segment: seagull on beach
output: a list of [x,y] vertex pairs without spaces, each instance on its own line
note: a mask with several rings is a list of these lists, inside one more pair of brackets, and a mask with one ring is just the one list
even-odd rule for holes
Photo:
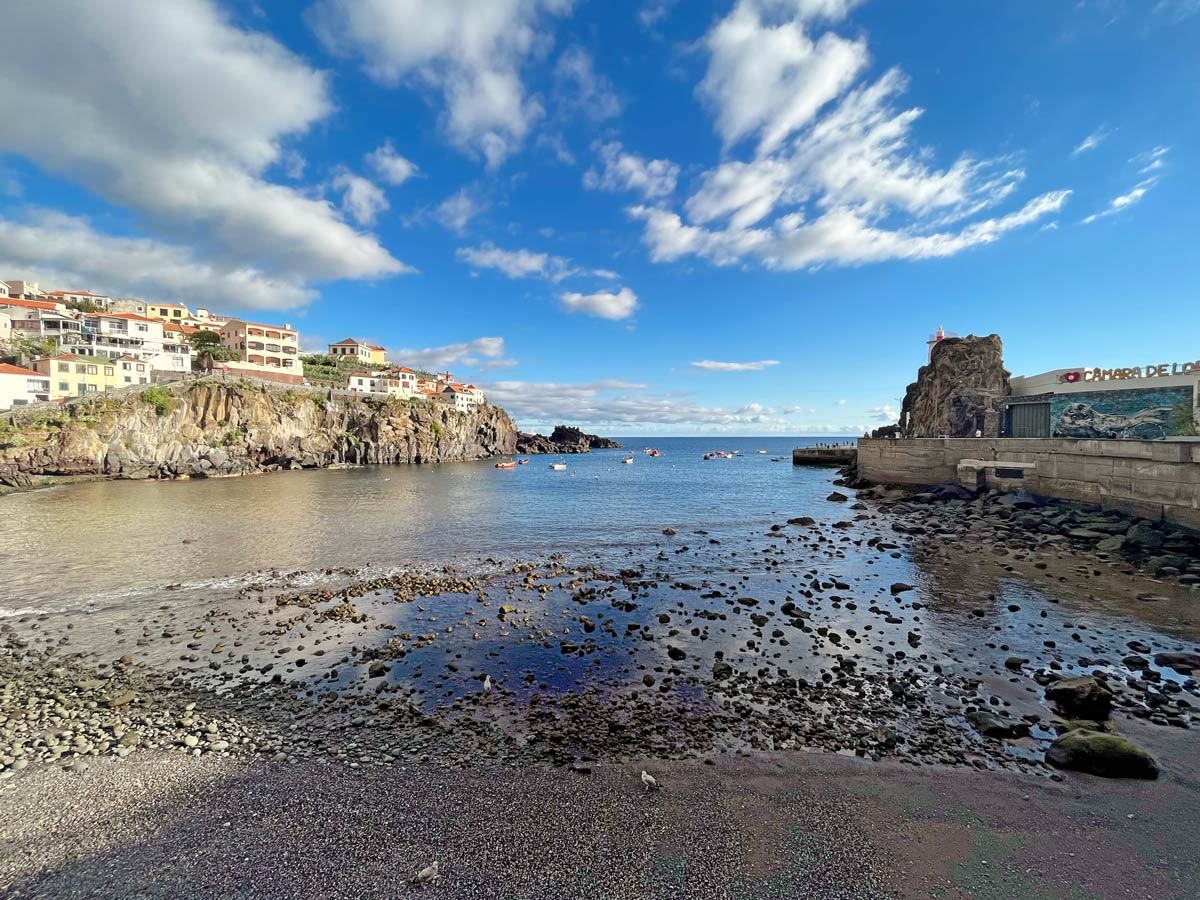
[[492,683],[489,675],[485,675],[483,682],[483,691],[486,693],[490,693],[492,689]]
[[644,769],[641,772],[641,780],[645,787],[646,791],[657,790],[658,788],[658,784],[655,778],[647,773]]
[[427,884],[440,877],[439,866],[438,860],[420,871],[413,880],[414,883],[421,884]]

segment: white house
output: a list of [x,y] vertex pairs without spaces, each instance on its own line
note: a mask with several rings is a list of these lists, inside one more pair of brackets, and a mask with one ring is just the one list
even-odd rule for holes
[[0,310],[0,346],[7,346],[11,343],[12,337],[12,322],[11,317],[7,311]]
[[51,397],[49,377],[32,370],[8,364],[0,364],[0,410],[6,410],[36,402],[50,401]]
[[388,372],[353,372],[348,379],[348,390],[353,393],[368,393],[406,398],[418,396],[421,392],[419,387],[421,379],[413,370],[405,368]]
[[80,304],[89,303],[101,310],[108,310],[113,302],[111,297],[90,292],[85,290],[79,291],[52,291],[47,294],[47,298],[67,304],[71,303]]

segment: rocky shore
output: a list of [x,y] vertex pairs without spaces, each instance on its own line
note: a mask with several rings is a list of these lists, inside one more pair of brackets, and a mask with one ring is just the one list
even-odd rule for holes
[[579,428],[557,425],[549,436],[521,432],[517,434],[516,452],[520,454],[572,454],[587,453],[594,449],[620,449],[622,444],[596,435],[584,433]]
[[514,452],[517,428],[504,410],[485,404],[461,412],[432,402],[346,395],[333,392],[206,377],[174,384],[128,389],[103,396],[78,399],[52,409],[33,409],[6,415],[0,425],[0,486],[28,487],[54,480],[88,477],[137,478],[219,477],[291,469],[350,465],[441,462],[477,459]]
[[[1005,769],[1052,777],[1059,767],[1130,777],[1154,777],[1163,762],[1119,737],[1120,720],[1132,717],[1159,727],[1191,728],[1200,694],[1195,608],[1200,561],[1196,536],[1160,525],[1016,495],[969,495],[955,487],[915,493],[870,487],[854,498],[834,491],[826,502],[853,517],[826,522],[799,516],[746,536],[741,550],[728,550],[701,529],[681,535],[667,528],[649,560],[615,572],[552,561],[375,576],[363,571],[275,574],[214,605],[143,610],[103,634],[48,615],[19,615],[0,624],[0,778],[10,779],[32,765],[86,766],[95,756],[125,756],[144,746],[192,754],[264,754],[278,759],[333,758],[357,765],[426,758],[454,767],[548,764],[588,772],[598,759],[699,758],[741,751],[821,750],[917,764]],[[894,580],[892,564],[906,555],[917,561],[923,584]],[[1006,588],[1020,579],[1045,582],[1043,601]],[[1119,618],[1132,606],[1151,626],[1131,631]],[[740,552],[761,560],[751,569],[734,562]],[[688,577],[694,556],[711,574]],[[850,553],[867,563],[845,575]]]

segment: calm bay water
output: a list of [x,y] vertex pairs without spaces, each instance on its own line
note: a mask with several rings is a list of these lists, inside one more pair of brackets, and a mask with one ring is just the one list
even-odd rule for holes
[[[488,558],[523,559],[562,552],[570,559],[613,562],[660,536],[663,528],[703,529],[718,537],[793,516],[837,517],[838,511],[823,503],[833,471],[791,466],[790,449],[821,443],[825,438],[625,438],[626,449],[563,457],[569,469],[558,473],[547,468],[556,457],[535,456],[514,470],[496,470],[490,462],[293,472],[232,479],[168,482],[96,482],[0,498],[0,568],[5,574],[0,609],[102,607],[157,594],[168,583],[203,589],[260,569],[292,571],[334,567],[469,566]],[[701,456],[710,449],[741,450],[740,458],[704,461]],[[656,459],[640,452],[648,445],[663,453]],[[630,450],[636,457],[632,466],[619,462]]]

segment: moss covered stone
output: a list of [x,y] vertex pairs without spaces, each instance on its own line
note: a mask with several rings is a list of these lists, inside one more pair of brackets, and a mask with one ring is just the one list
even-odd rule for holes
[[1104,777],[1154,779],[1159,775],[1159,766],[1152,757],[1128,740],[1117,735],[1083,729],[1076,729],[1065,733],[1056,739],[1046,754],[1046,761],[1055,767],[1084,772]]

